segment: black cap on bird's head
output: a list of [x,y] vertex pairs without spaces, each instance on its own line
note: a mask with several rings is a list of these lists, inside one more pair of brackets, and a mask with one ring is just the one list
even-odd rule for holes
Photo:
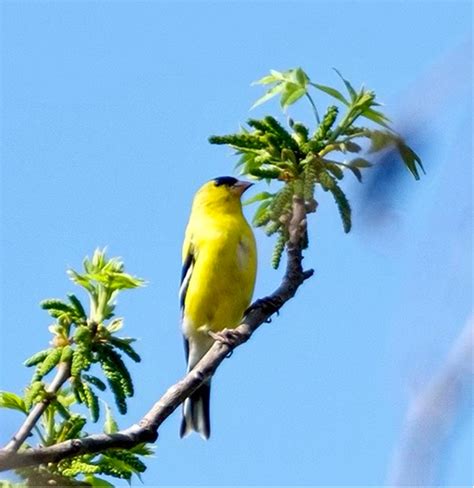
[[216,186],[223,186],[221,185],[232,186],[239,181],[235,178],[230,176],[220,176],[222,177],[217,177],[212,180],[214,181]]
[[230,176],[220,176],[222,177],[217,177],[213,179],[216,187],[222,186],[226,186],[236,191],[238,195],[243,194],[249,187],[253,185],[253,183],[245,181],[242,181]]

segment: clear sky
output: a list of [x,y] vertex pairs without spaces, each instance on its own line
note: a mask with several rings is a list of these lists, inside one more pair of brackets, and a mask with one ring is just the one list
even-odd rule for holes
[[[147,485],[382,485],[409,401],[438,368],[471,310],[470,263],[472,132],[471,110],[472,2],[362,2],[262,2],[3,1],[2,6],[2,278],[0,389],[19,391],[32,374],[20,362],[47,344],[49,319],[37,304],[43,298],[61,296],[75,288],[64,273],[67,266],[79,267],[84,256],[107,244],[110,254],[124,257],[128,270],[150,281],[146,288],[124,294],[117,311],[126,318],[125,333],[142,338],[137,347],[144,361],[131,369],[136,377],[136,393],[122,427],[140,418],[165,389],[182,375],[185,367],[180,334],[177,292],[180,272],[180,249],[192,197],[202,181],[232,172],[235,161],[229,149],[208,145],[207,136],[235,131],[250,115],[248,110],[262,90],[249,84],[270,70],[302,66],[313,79],[325,84],[339,83],[331,67],[338,67],[357,87],[362,83],[375,89],[388,114],[402,127],[415,126],[425,139],[413,142],[424,162],[428,174],[416,183],[404,172],[388,224],[376,228],[363,217],[359,187],[349,180],[344,185],[354,206],[353,233],[345,236],[334,203],[324,194],[317,214],[310,221],[311,245],[304,263],[317,271],[272,323],[263,327],[220,368],[213,382],[212,413],[213,435],[207,443],[196,436],[180,441],[178,412],[165,423],[144,480]],[[454,427],[437,476],[441,485],[472,485],[472,421],[466,413]],[[272,241],[257,230],[260,259],[256,297],[274,290],[282,274],[269,268]],[[0,439],[3,444],[20,420],[18,415],[0,412]],[[269,103],[252,114],[278,113],[278,105]],[[301,109],[301,117],[311,122],[310,110]]]

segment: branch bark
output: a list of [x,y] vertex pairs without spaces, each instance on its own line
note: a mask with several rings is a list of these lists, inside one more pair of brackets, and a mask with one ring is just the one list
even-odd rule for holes
[[289,225],[290,238],[287,247],[287,266],[279,287],[270,295],[253,303],[242,324],[235,329],[235,340],[232,344],[216,341],[211,348],[192,371],[168,389],[139,422],[114,434],[97,434],[78,439],[74,439],[51,446],[28,449],[20,452],[4,449],[0,450],[0,471],[41,464],[58,462],[63,459],[85,454],[99,453],[111,448],[130,448],[142,443],[156,442],[160,425],[178,408],[181,403],[209,378],[213,375],[217,368],[233,350],[248,340],[256,330],[293,297],[304,281],[313,275],[313,270],[304,271],[302,265],[302,239],[306,231],[306,213],[303,199],[295,196],[293,200],[293,210]]
[[57,372],[51,383],[45,390],[48,395],[47,397],[37,404],[34,407],[30,412],[18,431],[4,448],[5,451],[16,452],[27,438],[44,412],[51,402],[54,396],[66,381],[70,374],[70,368],[68,363],[63,362],[59,364]]

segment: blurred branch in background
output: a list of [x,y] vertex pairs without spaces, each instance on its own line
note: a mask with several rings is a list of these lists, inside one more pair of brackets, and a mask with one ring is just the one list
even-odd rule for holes
[[457,417],[472,386],[474,338],[474,316],[471,315],[451,349],[445,362],[437,373],[414,400],[408,410],[399,444],[395,451],[388,479],[387,486],[426,486],[435,484],[441,463],[439,459],[445,445],[451,434]]

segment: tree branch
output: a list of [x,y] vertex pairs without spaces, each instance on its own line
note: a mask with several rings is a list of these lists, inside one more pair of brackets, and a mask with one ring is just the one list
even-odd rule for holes
[[48,395],[32,409],[18,431],[0,453],[4,450],[11,452],[16,452],[27,438],[46,409],[49,405],[56,394],[68,378],[70,374],[70,367],[68,363],[63,362],[58,365],[57,372],[50,385],[45,390]]
[[409,407],[406,417],[403,432],[393,458],[387,486],[421,486],[436,485],[435,481],[437,466],[441,449],[449,436],[455,418],[472,377],[473,368],[474,336],[474,318],[472,315],[455,341],[444,363],[440,369],[420,392]]
[[236,340],[232,344],[217,341],[189,374],[170,387],[137,424],[113,434],[102,433],[62,442],[53,446],[34,448],[19,452],[4,449],[0,450],[0,471],[54,462],[79,455],[101,452],[111,448],[130,448],[144,442],[149,443],[157,440],[159,427],[178,407],[181,403],[214,374],[217,368],[234,349],[248,340],[254,332],[295,295],[297,290],[305,280],[313,275],[313,270],[302,271],[302,239],[306,231],[306,214],[303,200],[295,195],[293,202],[293,210],[289,225],[290,238],[287,247],[287,267],[279,287],[270,295],[253,303],[242,324],[235,329]]

